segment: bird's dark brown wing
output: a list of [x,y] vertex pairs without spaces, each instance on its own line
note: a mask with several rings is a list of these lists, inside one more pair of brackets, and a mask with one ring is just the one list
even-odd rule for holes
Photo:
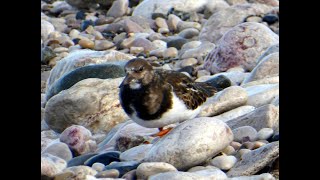
[[174,71],[158,71],[158,74],[173,87],[173,90],[178,97],[183,100],[189,109],[195,109],[206,101],[207,98],[214,95],[217,91],[217,89],[210,85],[206,83],[202,82],[193,82],[193,80],[187,76],[182,73]]

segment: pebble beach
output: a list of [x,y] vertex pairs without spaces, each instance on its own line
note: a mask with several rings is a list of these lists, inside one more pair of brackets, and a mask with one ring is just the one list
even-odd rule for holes
[[[279,180],[279,0],[117,0],[41,0],[41,179],[68,180],[200,180]],[[209,82],[215,86],[223,87],[213,96],[209,98],[196,118],[170,125],[173,129],[166,135],[160,138],[152,135],[159,132],[158,128],[147,128],[139,125],[130,119],[121,107],[119,99],[119,86],[125,75],[124,67],[127,62],[136,57],[143,58],[152,64],[155,69],[174,70],[185,74],[197,82]]]

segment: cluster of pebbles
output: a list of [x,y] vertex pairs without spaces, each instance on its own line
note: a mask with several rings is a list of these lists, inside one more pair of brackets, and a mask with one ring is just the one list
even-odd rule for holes
[[[101,179],[158,179],[221,179],[242,180],[279,179],[279,0],[135,0],[69,0],[63,1],[41,0],[41,178],[46,179],[86,179],[90,180]],[[180,71],[198,82],[209,82],[218,87],[222,87],[218,93],[209,99],[197,117],[179,124],[172,124],[173,130],[162,138],[152,136],[159,129],[142,127],[132,121],[124,112],[119,101],[119,86],[125,75],[123,68],[127,61],[136,57],[147,59],[155,68]]]

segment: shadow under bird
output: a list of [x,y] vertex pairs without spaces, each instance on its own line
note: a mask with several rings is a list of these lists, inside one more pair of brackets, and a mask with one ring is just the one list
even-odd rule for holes
[[[200,113],[202,106],[206,100],[217,92],[217,89],[208,83],[204,82],[194,82],[191,78],[180,72],[174,71],[155,69],[153,67],[147,60],[136,58],[129,61],[128,62],[125,67],[126,76],[120,86],[120,103],[126,113],[133,121],[142,126],[150,128],[159,128],[161,133],[163,127],[172,124],[195,118]],[[162,135],[157,135],[161,136],[167,133],[163,133]]]

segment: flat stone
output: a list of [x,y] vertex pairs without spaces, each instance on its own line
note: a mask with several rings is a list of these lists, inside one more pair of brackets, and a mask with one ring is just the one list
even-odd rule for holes
[[251,86],[260,85],[273,84],[277,84],[281,81],[279,81],[279,76],[273,76],[275,77],[270,77],[257,80],[248,82],[244,84],[241,85],[241,87],[245,88]]
[[138,167],[140,163],[135,161],[128,161],[126,162],[115,162],[106,166],[104,170],[116,169],[118,170],[120,174],[119,175],[120,177],[124,175],[126,173],[137,168]]
[[208,80],[209,79],[214,78],[218,76],[222,76],[220,75],[226,76],[229,80],[230,78],[231,84],[232,85],[240,85],[245,78],[250,74],[248,73],[246,73],[237,71],[234,71],[230,72],[225,72],[219,73],[209,76],[204,76],[200,78],[196,79],[196,82],[203,82]]
[[279,84],[265,84],[260,85],[256,85],[247,87],[245,89],[248,94],[248,100],[246,104],[249,105],[256,107],[260,107],[267,104],[270,104],[273,99],[277,96],[279,95]]
[[84,66],[76,69],[68,73],[61,77],[53,84],[50,87],[46,93],[46,96],[47,100],[51,98],[53,96],[64,90],[68,89],[78,82],[84,79],[93,78],[105,79],[122,77],[125,76],[124,68],[118,65],[112,64],[94,64],[96,65]]
[[271,128],[275,130],[279,128],[279,109],[273,105],[269,104],[260,107],[249,113],[243,116],[230,120],[226,122],[232,130],[233,129],[243,126],[250,126],[254,128],[258,131],[263,128]]
[[228,177],[245,176],[253,175],[263,168],[271,162],[275,160],[275,159],[279,157],[279,141],[274,142],[261,147],[248,153],[244,155],[242,160],[236,163],[234,167],[230,169],[227,173]]
[[67,167],[77,166],[82,165],[84,165],[84,162],[93,156],[97,155],[97,153],[90,153],[86,154],[75,157],[68,161]]
[[170,164],[162,162],[143,162],[145,163],[141,163],[137,168],[136,174],[138,179],[147,179],[151,176],[156,174],[161,173],[173,171],[177,171],[177,169],[173,166]]
[[246,105],[245,106],[241,106],[226,112],[214,117],[215,118],[222,120],[223,122],[227,122],[228,121],[244,115],[250,112],[251,112],[256,109],[255,107]]
[[119,156],[120,156],[120,152],[114,151],[110,151],[105,153],[104,153],[93,156],[88,159],[84,162],[84,165],[88,166],[92,166],[95,163],[101,163],[105,165],[109,165],[112,162],[116,161],[120,161]]
[[56,66],[52,69],[50,75],[48,79],[47,88],[51,88],[49,87],[57,80],[65,74],[77,68],[84,66],[95,64],[111,63],[118,64],[118,65],[123,64],[123,66],[129,60],[135,58],[135,56],[130,55],[126,54],[113,50],[102,51],[84,50],[80,50],[78,51],[74,51],[72,52],[66,57],[57,62]]
[[166,180],[164,179],[177,180],[208,180],[208,178],[206,177],[195,173],[185,172],[177,171],[179,172],[169,172],[161,173],[151,176],[150,176],[148,180]]
[[277,180],[269,173],[264,173],[259,175],[245,176],[241,176],[229,178],[227,179],[231,180]]
[[218,93],[214,96],[207,99],[208,104],[205,104],[202,109],[199,115],[197,115],[201,117],[206,116],[213,116],[218,115],[224,112],[234,109],[243,105],[247,102],[247,92],[242,88],[238,86],[231,86]]

